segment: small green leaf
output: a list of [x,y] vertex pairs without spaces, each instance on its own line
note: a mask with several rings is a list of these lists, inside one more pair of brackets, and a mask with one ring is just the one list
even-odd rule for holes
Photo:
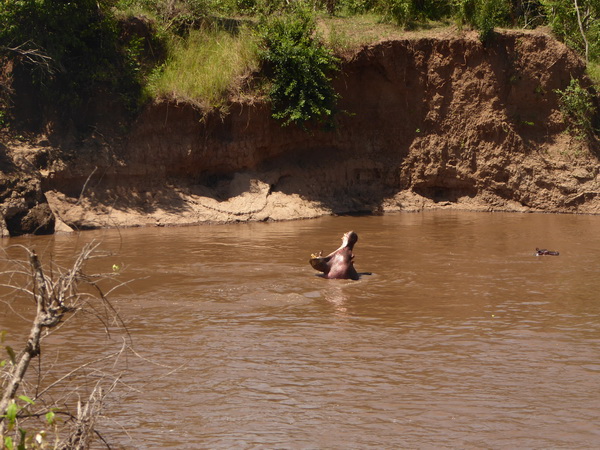
[[9,436],[4,438],[4,446],[5,446],[7,450],[13,450],[14,448],[14,446],[12,438]]
[[34,403],[34,401],[28,397],[24,395],[19,395],[18,398],[28,403],[33,405]]
[[45,417],[48,424],[51,425],[54,423],[55,413],[52,411],[48,411],[50,412],[46,413]]
[[16,362],[16,355],[13,349],[9,346],[5,346],[5,348],[13,364]]
[[9,423],[13,424],[15,423],[18,409],[16,403],[13,401],[8,407],[6,411],[6,418],[8,419]]

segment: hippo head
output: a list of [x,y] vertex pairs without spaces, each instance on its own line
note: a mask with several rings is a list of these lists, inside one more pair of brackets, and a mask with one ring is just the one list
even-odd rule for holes
[[353,248],[353,247],[356,243],[358,240],[358,236],[354,231],[350,231],[346,233],[345,233],[342,238],[343,243],[342,244],[343,247],[348,247]]

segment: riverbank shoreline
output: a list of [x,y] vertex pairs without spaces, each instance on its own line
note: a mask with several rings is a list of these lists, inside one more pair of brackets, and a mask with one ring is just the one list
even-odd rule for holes
[[117,134],[105,115],[104,125],[83,142],[75,142],[67,136],[34,135],[28,141],[14,140],[2,145],[3,155],[14,172],[5,171],[1,211],[4,219],[0,225],[4,236],[116,227],[165,226],[305,219],[338,214],[376,214],[433,209],[454,209],[471,211],[542,212],[600,214],[600,187],[597,139],[583,140],[571,133],[561,114],[557,90],[565,89],[572,77],[589,87],[584,62],[565,46],[542,31],[504,31],[487,47],[480,42],[476,32],[461,32],[450,36],[387,40],[360,48],[345,59],[334,84],[341,97],[339,114],[335,129],[283,127],[271,117],[268,103],[232,100],[228,114],[204,113],[191,105],[162,101],[147,105],[123,136]]

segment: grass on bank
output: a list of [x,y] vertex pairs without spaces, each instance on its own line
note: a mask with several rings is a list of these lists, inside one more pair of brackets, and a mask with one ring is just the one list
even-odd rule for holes
[[452,33],[456,32],[456,28],[452,22],[447,20],[431,21],[422,24],[414,30],[407,30],[395,24],[384,21],[379,14],[366,14],[347,16],[333,16],[323,15],[318,18],[318,28],[328,47],[332,49],[336,55],[342,56],[358,49],[363,46],[373,44],[386,39],[404,39],[430,35],[442,32]]
[[327,45],[338,55],[343,55],[356,49],[362,46],[372,44],[386,38],[397,37],[401,36],[404,32],[400,27],[392,24],[382,23],[380,16],[375,14],[364,14],[347,17],[334,17],[323,15],[317,20],[319,33],[322,35]]
[[169,40],[169,59],[150,76],[147,87],[149,94],[153,97],[191,103],[202,108],[211,108],[224,109],[232,90],[241,89],[239,81],[246,75],[258,69],[259,65],[258,48],[258,37],[248,26],[242,26],[234,33],[228,31],[211,28],[193,29],[185,39],[174,36]]
[[587,66],[587,73],[590,78],[591,78],[595,85],[597,90],[600,91],[600,62],[594,62],[590,61]]

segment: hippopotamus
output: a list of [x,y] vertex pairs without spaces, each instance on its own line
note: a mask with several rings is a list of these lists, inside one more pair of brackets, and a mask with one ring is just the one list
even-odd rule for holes
[[359,275],[355,269],[353,262],[354,256],[352,252],[354,246],[358,240],[358,235],[353,231],[349,231],[342,236],[342,245],[336,250],[325,257],[321,256],[322,252],[311,255],[310,263],[313,268],[323,273],[325,278],[332,279],[344,279],[359,280]]
[[553,251],[545,249],[542,249],[536,248],[536,252],[535,255],[538,256],[543,256],[547,255],[552,256],[558,256],[559,254],[559,252],[557,251]]

